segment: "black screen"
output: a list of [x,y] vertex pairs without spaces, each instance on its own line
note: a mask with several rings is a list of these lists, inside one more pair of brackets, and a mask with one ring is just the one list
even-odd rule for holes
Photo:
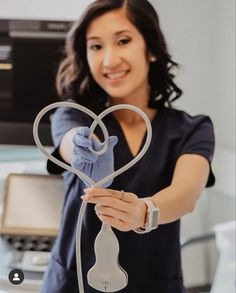
[[[58,101],[58,99],[55,87],[55,77],[61,55],[62,47],[64,42],[61,40],[25,39],[13,39],[12,42],[12,66],[13,64],[11,82],[12,86],[11,91],[11,97],[5,109],[0,109],[0,113],[1,121],[8,121],[31,122],[33,121],[37,113],[45,106],[53,102]],[[41,121],[48,121],[48,116]]]
[[[5,45],[10,49],[10,53],[6,60],[1,60],[5,64],[10,64],[12,68],[7,70],[1,70],[0,75],[1,79],[0,84],[0,144],[10,144],[29,145],[34,144],[32,133],[32,128],[33,122],[37,114],[43,107],[59,100],[56,92],[55,83],[55,78],[59,63],[62,57],[62,52],[65,42],[63,38],[34,38],[12,37],[0,36],[0,44],[5,51]],[[50,132],[49,116],[52,112],[46,114],[41,121],[40,127],[42,129],[42,135],[45,142],[48,146],[52,144]]]

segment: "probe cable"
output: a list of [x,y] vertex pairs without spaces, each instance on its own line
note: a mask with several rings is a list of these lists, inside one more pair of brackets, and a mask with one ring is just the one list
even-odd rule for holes
[[[49,105],[42,109],[37,115],[34,122],[33,127],[33,136],[36,144],[40,151],[50,160],[57,165],[75,174],[87,182],[93,187],[98,187],[111,180],[115,177],[119,175],[131,167],[138,162],[147,150],[151,142],[152,134],[152,129],[150,121],[146,114],[141,110],[137,107],[132,105],[126,104],[121,104],[113,106],[108,108],[99,115],[98,116],[90,110],[83,106],[72,102],[57,102]],[[107,151],[108,145],[108,139],[109,135],[107,129],[102,121],[105,116],[114,111],[122,109],[132,110],[140,115],[146,123],[147,131],[146,141],[142,149],[134,159],[127,164],[111,174],[102,179],[98,182],[93,181],[90,177],[84,174],[78,170],[66,164],[52,156],[44,147],[41,143],[39,138],[38,131],[40,121],[45,114],[49,111],[53,109],[60,107],[67,107],[76,109],[81,111],[87,114],[94,119],[93,123],[90,127],[90,131],[89,138],[91,138],[94,131],[97,125],[100,126],[103,133],[104,139],[104,145],[102,149],[98,151],[93,150],[93,148],[89,147],[90,151],[98,155],[101,155]],[[78,217],[76,232],[76,261],[78,281],[79,291],[80,293],[84,293],[83,277],[82,273],[81,254],[81,234],[82,222],[85,210],[87,204],[84,200],[81,205]],[[111,229],[111,227],[107,224],[102,223],[101,229]]]

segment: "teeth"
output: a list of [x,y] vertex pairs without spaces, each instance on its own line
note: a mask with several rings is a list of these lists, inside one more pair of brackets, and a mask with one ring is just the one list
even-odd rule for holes
[[107,77],[111,79],[116,79],[120,78],[126,74],[128,72],[126,71],[121,71],[123,72],[114,73],[106,74]]

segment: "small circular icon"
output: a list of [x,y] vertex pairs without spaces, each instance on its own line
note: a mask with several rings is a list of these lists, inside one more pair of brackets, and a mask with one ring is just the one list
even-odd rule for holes
[[17,269],[13,269],[12,272],[11,270],[8,276],[9,281],[14,285],[18,285],[22,283],[24,279],[24,274],[21,270]]

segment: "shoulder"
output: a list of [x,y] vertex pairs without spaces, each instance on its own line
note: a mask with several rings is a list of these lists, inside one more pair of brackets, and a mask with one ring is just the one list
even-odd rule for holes
[[193,124],[206,120],[211,120],[209,116],[201,114],[195,115],[191,115],[185,111],[173,108],[169,109],[170,108],[166,108],[162,110],[163,114],[163,116],[167,118],[170,122],[177,121],[181,123],[182,124]]
[[[58,107],[54,112],[52,116],[52,120],[58,121],[65,120],[69,121],[70,120],[76,120],[80,121],[83,120],[85,121],[89,119],[90,118],[87,114],[82,111],[71,107],[61,106],[62,107]],[[72,99],[69,99],[65,101],[68,102],[70,102],[75,104],[77,105],[79,104]]]
[[[54,145],[58,145],[65,134],[67,132],[72,128],[76,128],[80,126],[89,126],[91,123],[91,117],[82,111],[76,109],[71,107],[65,107],[61,106],[56,109],[50,117],[51,123],[51,129],[52,137],[54,144]],[[74,101],[70,99],[71,100],[67,100],[67,102],[75,102]]]
[[[203,153],[203,148],[204,150],[208,149],[208,153],[205,155],[209,158],[211,158],[214,151],[215,141],[215,137],[213,124],[209,116],[200,114],[198,115],[191,115],[184,111],[175,109],[169,109],[165,108],[161,113],[160,126],[159,128],[162,135],[163,140],[167,140],[170,144],[175,146],[176,150],[178,149],[177,154],[181,150],[182,152],[193,153]],[[201,151],[198,150],[201,149]]]
[[186,132],[191,131],[195,129],[202,128],[208,129],[213,132],[213,124],[211,119],[209,116],[201,114],[195,115],[191,115],[183,110],[164,108],[162,111],[163,121],[164,119],[164,124],[169,130],[173,129],[176,132],[180,131],[181,132]]

